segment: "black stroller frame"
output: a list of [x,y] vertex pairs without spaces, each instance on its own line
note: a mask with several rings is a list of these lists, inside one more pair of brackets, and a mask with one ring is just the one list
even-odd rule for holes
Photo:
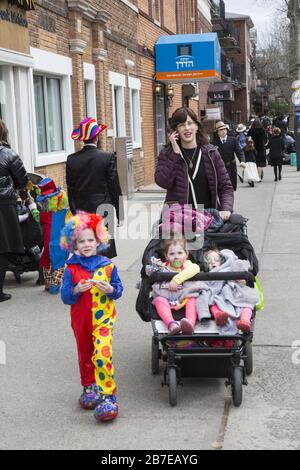
[[[204,331],[198,333],[196,328],[194,334],[190,336],[182,335],[170,335],[159,330],[155,321],[159,319],[149,297],[154,282],[169,282],[174,277],[173,273],[157,272],[148,277],[146,276],[144,266],[149,263],[151,255],[156,254],[160,244],[160,240],[151,240],[146,249],[143,257],[142,280],[139,294],[136,305],[137,311],[144,321],[151,322],[153,331],[152,344],[152,374],[157,376],[160,372],[160,362],[166,363],[162,384],[169,387],[169,402],[171,406],[177,406],[177,385],[182,385],[183,377],[212,378],[226,378],[225,385],[231,387],[233,404],[237,407],[241,405],[243,397],[243,385],[248,385],[247,376],[251,376],[253,369],[253,357],[252,344],[256,313],[256,308],[252,313],[250,332],[228,336]],[[248,286],[254,287],[255,277],[258,271],[258,262],[252,246],[247,237],[246,219],[238,233],[217,233],[205,234],[204,248],[200,252],[189,252],[196,263],[201,264],[202,251],[214,248],[216,246],[221,249],[229,248],[239,252],[240,258],[250,260],[250,271],[244,272],[229,272],[223,273],[201,272],[192,279],[194,281],[245,280]],[[218,341],[218,346],[209,345],[213,341]],[[178,312],[173,314],[177,320]],[[231,341],[233,345],[228,346],[228,341]]]
[[[171,336],[167,334],[160,334],[156,328],[155,320],[151,320],[153,329],[152,348],[152,375],[159,375],[159,361],[161,360],[166,363],[162,385],[169,387],[169,401],[171,406],[177,406],[177,384],[182,385],[182,377],[226,378],[226,386],[231,386],[233,403],[237,407],[241,406],[243,393],[242,385],[249,385],[245,376],[253,374],[253,360],[252,345],[255,314],[254,309],[251,321],[251,331],[246,334],[236,335],[202,334],[196,333],[190,336],[182,335]],[[209,273],[200,273],[192,279],[198,281],[221,280],[245,280],[251,283],[254,282],[254,276],[249,272],[237,272],[222,274],[217,272],[214,276]],[[211,347],[206,343],[214,340],[221,341],[234,341],[233,347]],[[150,277],[151,282],[169,281],[174,275],[159,273]],[[194,347],[181,347],[180,344],[184,342],[194,343]]]
[[[38,285],[42,285],[44,282],[42,269],[39,266],[39,260],[41,255],[42,243],[42,237],[39,245],[35,245],[29,248],[25,248],[24,254],[9,254],[9,263],[6,271],[11,271],[13,274],[17,283],[21,285],[21,275],[26,272],[38,272],[38,278],[36,282]],[[45,176],[36,173],[28,173],[28,177],[31,182],[36,186]]]

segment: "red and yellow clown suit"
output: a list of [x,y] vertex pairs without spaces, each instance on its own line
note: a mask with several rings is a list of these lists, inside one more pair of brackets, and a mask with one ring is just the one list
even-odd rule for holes
[[[114,369],[112,359],[112,341],[113,329],[116,319],[115,300],[121,297],[123,288],[117,269],[109,259],[99,255],[84,257],[75,254],[68,260],[64,275],[61,292],[62,301],[66,304],[71,305],[71,323],[75,336],[77,344],[79,366],[82,386],[89,386],[96,382],[100,392],[109,395],[114,395],[116,391],[116,385],[114,379]],[[73,295],[74,288],[80,281],[89,279],[106,281],[114,287],[114,292],[110,294],[105,294],[95,287],[88,291],[81,294]]]

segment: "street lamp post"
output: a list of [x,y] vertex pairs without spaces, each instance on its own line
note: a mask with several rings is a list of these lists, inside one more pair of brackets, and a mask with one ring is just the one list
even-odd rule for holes
[[300,171],[300,80],[295,80],[297,81],[294,81],[291,88],[292,88],[293,92],[292,97],[292,101],[295,107],[294,110],[294,133],[296,145],[297,165],[297,171]]

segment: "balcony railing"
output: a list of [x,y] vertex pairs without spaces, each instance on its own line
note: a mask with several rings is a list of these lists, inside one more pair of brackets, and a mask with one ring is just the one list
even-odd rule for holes
[[232,59],[225,56],[225,54],[221,54],[221,70],[223,81],[231,82],[237,86],[244,86],[246,83],[246,69],[245,64],[236,64]]
[[222,31],[225,27],[225,4],[223,0],[215,0],[211,1],[211,20],[213,27],[213,32],[215,32]]
[[212,0],[211,3],[211,14],[213,18],[220,18],[224,20],[225,22],[225,4],[223,0]]

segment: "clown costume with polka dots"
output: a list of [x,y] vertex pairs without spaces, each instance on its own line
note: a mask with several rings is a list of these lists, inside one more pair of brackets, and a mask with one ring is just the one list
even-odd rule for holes
[[118,407],[116,399],[116,386],[114,378],[114,368],[112,360],[112,335],[116,317],[114,301],[121,297],[123,288],[117,269],[110,259],[97,254],[98,245],[106,245],[108,240],[107,231],[100,216],[83,212],[79,212],[70,219],[63,229],[61,239],[61,246],[70,252],[74,252],[73,256],[67,260],[61,291],[61,296],[64,303],[71,306],[71,324],[76,338],[80,373],[83,392],[79,399],[80,405],[86,409],[94,409],[94,415],[97,420],[102,421],[114,419],[118,414]]

